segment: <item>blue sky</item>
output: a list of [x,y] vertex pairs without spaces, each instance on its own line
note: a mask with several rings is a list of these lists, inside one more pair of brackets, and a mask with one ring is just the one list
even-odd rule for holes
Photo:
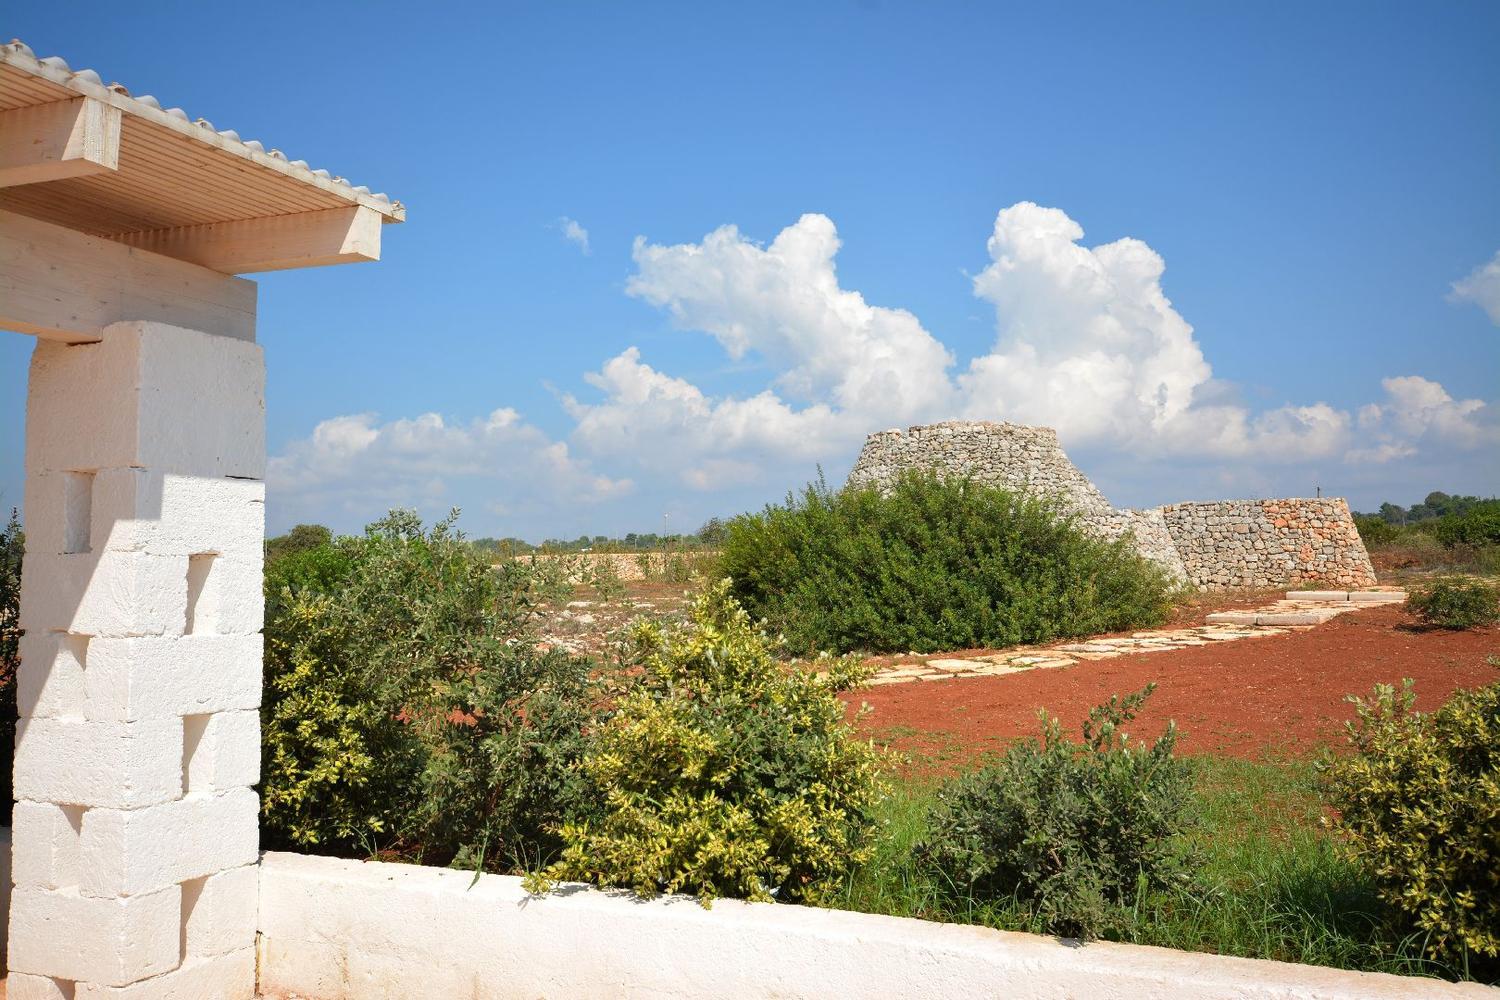
[[[1346,494],[1357,507],[1417,500],[1430,489],[1500,493],[1500,4],[1087,4],[427,5],[268,3],[7,5],[0,31],[33,47],[405,201],[410,221],[386,230],[383,262],[261,276],[259,335],[269,361],[269,529],[313,519],[350,531],[396,504],[434,515],[459,504],[470,533],[541,537],[686,527],[771,501],[823,469],[839,482],[868,431],[959,415],[1055,424],[1073,458],[1121,505],[1228,496]],[[0,332],[0,495],[19,502],[27,337]]]

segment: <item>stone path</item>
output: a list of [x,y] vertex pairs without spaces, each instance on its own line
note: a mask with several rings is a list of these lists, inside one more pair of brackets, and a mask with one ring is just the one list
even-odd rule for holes
[[1057,668],[1127,654],[1159,652],[1220,642],[1271,637],[1316,626],[1338,615],[1369,607],[1405,602],[1406,592],[1394,589],[1373,589],[1356,591],[1290,591],[1285,598],[1263,608],[1209,614],[1204,625],[1178,629],[1144,631],[1122,636],[1063,642],[1041,647],[1019,647],[1002,652],[968,658],[936,657],[897,664],[880,669],[868,683],[875,685],[941,680],[958,677],[1000,676],[1036,669]]

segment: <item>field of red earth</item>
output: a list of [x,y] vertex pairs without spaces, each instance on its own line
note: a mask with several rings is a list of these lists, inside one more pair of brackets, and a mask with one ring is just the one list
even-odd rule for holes
[[1158,688],[1128,732],[1152,740],[1173,719],[1183,733],[1179,752],[1225,754],[1257,759],[1272,755],[1304,755],[1343,741],[1343,725],[1356,714],[1346,695],[1368,694],[1375,684],[1415,680],[1419,710],[1433,710],[1459,688],[1477,687],[1500,679],[1500,667],[1487,661],[1500,655],[1500,629],[1486,628],[1464,632],[1420,631],[1402,606],[1387,606],[1343,615],[1322,625],[1286,635],[1147,654],[1124,655],[1065,668],[1036,670],[1005,676],[894,684],[850,692],[851,713],[862,701],[872,709],[858,721],[862,732],[912,757],[916,769],[946,774],[974,764],[977,758],[1001,752],[1015,739],[1038,732],[1037,712],[1045,707],[1075,737],[1090,707],[1155,682]]

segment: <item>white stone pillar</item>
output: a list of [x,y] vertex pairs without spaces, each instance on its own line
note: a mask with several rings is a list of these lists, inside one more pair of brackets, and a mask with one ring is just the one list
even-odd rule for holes
[[264,370],[261,349],[251,343],[153,323],[119,323],[91,345],[38,341],[31,364],[26,431],[26,553],[23,569],[13,845],[14,890],[9,925],[9,1000],[112,998],[248,998],[254,994],[257,895],[259,741],[264,503]]

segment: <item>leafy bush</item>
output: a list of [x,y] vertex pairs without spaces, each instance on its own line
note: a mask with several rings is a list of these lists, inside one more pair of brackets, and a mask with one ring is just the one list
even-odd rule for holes
[[1128,923],[1125,908],[1139,892],[1166,887],[1185,871],[1190,859],[1179,846],[1194,785],[1190,764],[1172,756],[1178,735],[1173,724],[1152,744],[1133,743],[1122,730],[1155,686],[1094,708],[1082,726],[1082,744],[1068,741],[1059,722],[1043,713],[1043,736],[1016,743],[998,763],[955,780],[941,795],[926,838],[917,847],[918,863],[957,899],[1010,900],[1031,908],[1034,918],[1051,933],[1090,938]]
[[1356,514],[1353,519],[1363,544],[1368,548],[1382,547],[1398,540],[1406,533],[1402,527],[1376,515]]
[[822,673],[774,661],[763,636],[729,595],[727,581],[710,588],[695,604],[691,626],[670,633],[654,622],[638,625],[631,682],[599,729],[583,766],[604,804],[598,821],[573,821],[562,828],[565,848],[558,862],[530,878],[532,891],[542,891],[561,879],[632,888],[641,895],[687,890],[706,902],[720,895],[762,900],[818,899],[844,871],[864,858],[872,828],[871,812],[882,791],[875,749],[855,738],[837,691],[861,680],[862,672],[849,661],[821,661]]
[[1495,588],[1480,581],[1455,577],[1437,581],[1411,594],[1408,599],[1408,606],[1423,623],[1431,627],[1461,630],[1494,623],[1500,619],[1500,597]]
[[527,868],[558,847],[553,828],[586,803],[576,770],[593,701],[587,664],[554,652],[538,653],[528,625],[542,593],[536,572],[518,562],[494,568],[453,530],[453,516],[426,531],[413,513],[394,512],[358,538],[342,538],[281,557],[268,568],[262,796],[266,830],[272,842],[336,852],[390,850],[422,861]]
[[1436,521],[1435,530],[1437,538],[1447,547],[1466,546],[1477,547],[1500,544],[1500,501],[1484,501],[1462,514],[1445,516]]
[[1500,957],[1500,684],[1458,693],[1436,713],[1416,713],[1412,681],[1406,680],[1399,695],[1391,685],[1378,685],[1370,701],[1354,698],[1358,719],[1347,727],[1353,753],[1325,761],[1326,795],[1338,814],[1337,822],[1347,854],[1374,872],[1383,900],[1426,936],[1426,950],[1434,957],[1457,960],[1462,967],[1471,956]]
[[734,593],[754,615],[766,617],[793,651],[925,651],[1034,642],[1160,624],[1168,609],[1166,577],[1123,540],[1108,542],[1089,537],[1041,501],[969,482],[908,474],[885,497],[872,489],[831,492],[821,483],[808,486],[801,496],[730,521],[719,569],[733,579]]

